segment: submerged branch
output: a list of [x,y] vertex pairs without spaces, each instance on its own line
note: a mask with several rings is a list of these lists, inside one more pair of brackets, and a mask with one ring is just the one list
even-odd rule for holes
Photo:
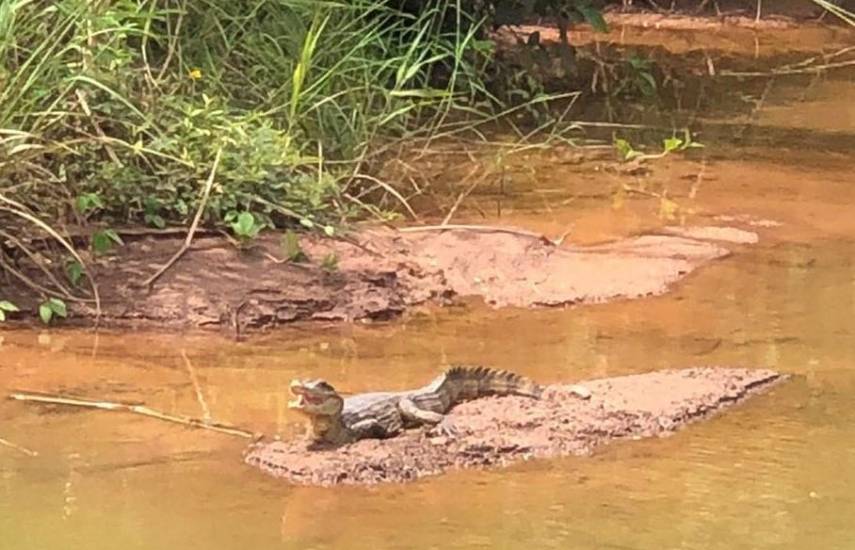
[[38,456],[38,452],[29,449],[2,438],[0,438],[0,446],[8,447],[15,450],[32,457]]
[[407,233],[456,230],[461,231],[470,231],[486,233],[502,233],[535,239],[553,246],[560,246],[571,232],[569,230],[556,239],[551,239],[543,234],[506,227],[479,225],[446,224],[444,225],[436,225],[416,226],[399,228],[398,232]]
[[191,427],[209,430],[249,439],[255,438],[257,434],[232,426],[218,422],[202,420],[181,415],[174,415],[155,410],[144,405],[116,402],[94,400],[60,395],[53,395],[29,392],[12,392],[8,398],[19,401],[71,406],[132,413],[169,422],[180,424]]
[[203,393],[193,366],[188,357],[185,350],[181,349],[181,355],[193,386],[196,397],[202,411],[204,422],[209,423],[211,422],[212,418],[211,412]]

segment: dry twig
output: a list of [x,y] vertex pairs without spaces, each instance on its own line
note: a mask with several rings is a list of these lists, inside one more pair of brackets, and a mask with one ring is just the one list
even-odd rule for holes
[[389,184],[375,177],[365,174],[358,173],[353,175],[353,179],[364,179],[378,185],[395,198],[402,204],[414,220],[418,221],[419,219],[417,215],[408,202],[396,189]]
[[[465,190],[459,194],[455,202],[445,217],[440,225],[444,226],[448,226],[450,221],[465,198],[469,196],[480,183],[484,180],[484,175],[483,177],[478,178]],[[469,179],[480,167],[476,165],[470,172],[464,180]]]
[[131,413],[191,427],[209,430],[250,439],[257,437],[257,435],[245,430],[222,423],[197,419],[181,415],[174,415],[158,411],[144,405],[125,403],[93,400],[75,397],[28,392],[14,392],[9,395],[10,399],[19,401],[90,408],[112,411]]
[[218,148],[211,171],[205,185],[200,203],[184,242],[177,252],[160,268],[151,276],[142,283],[142,286],[149,287],[179,259],[183,256],[190,247],[199,222],[206,206],[207,202],[214,180],[215,175],[221,158],[222,148]]

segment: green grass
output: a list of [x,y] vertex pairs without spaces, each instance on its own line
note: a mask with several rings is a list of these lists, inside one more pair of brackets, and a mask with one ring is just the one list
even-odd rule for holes
[[[81,221],[94,217],[114,222],[185,223],[195,210],[201,187],[217,149],[223,150],[215,186],[206,206],[206,222],[224,222],[248,211],[268,226],[301,222],[307,226],[339,220],[353,212],[339,194],[346,181],[372,161],[391,140],[427,135],[462,117],[489,117],[473,109],[474,99],[489,97],[478,75],[490,52],[490,44],[476,40],[475,26],[451,0],[433,0],[416,16],[367,0],[115,0],[110,2],[9,0],[0,6],[0,194],[25,205],[30,213]],[[85,209],[73,208],[79,197],[95,197]]]

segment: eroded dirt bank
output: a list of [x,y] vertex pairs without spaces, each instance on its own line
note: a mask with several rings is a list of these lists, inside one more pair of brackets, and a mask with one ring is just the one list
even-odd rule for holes
[[364,484],[407,481],[460,468],[499,466],[533,458],[588,454],[597,447],[614,440],[668,435],[695,420],[707,417],[786,378],[774,371],[702,367],[670,370],[582,382],[593,394],[589,400],[581,400],[564,385],[549,386],[543,399],[537,400],[514,396],[485,398],[458,405],[448,415],[459,432],[453,436],[435,436],[423,429],[406,431],[402,436],[386,440],[365,440],[334,450],[308,450],[305,441],[258,443],[248,450],[245,461],[267,473],[297,484],[315,485]]
[[[250,328],[270,327],[298,320],[344,321],[393,318],[415,304],[429,302],[444,303],[456,296],[479,296],[493,306],[556,306],[662,294],[674,283],[707,262],[730,254],[730,248],[757,241],[756,233],[732,228],[694,228],[688,233],[665,230],[656,235],[645,235],[591,247],[562,246],[535,235],[501,228],[400,232],[384,229],[365,230],[349,241],[305,238],[301,244],[311,261],[302,265],[278,260],[282,252],[278,236],[270,235],[241,250],[220,237],[198,238],[192,249],[150,286],[141,283],[166,263],[180,245],[178,239],[149,238],[129,242],[115,256],[91,265],[99,283],[102,324],[202,327],[222,327],[237,332]],[[72,320],[90,322],[96,313],[91,304],[71,303]],[[28,289],[19,286],[15,303],[34,312],[39,302]],[[338,259],[335,269],[322,269],[322,260],[332,254]],[[39,273],[34,269],[29,275],[38,281]]]

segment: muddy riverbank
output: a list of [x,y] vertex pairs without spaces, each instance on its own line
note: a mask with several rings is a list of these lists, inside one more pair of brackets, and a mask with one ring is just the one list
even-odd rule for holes
[[[447,230],[412,228],[401,232],[384,229],[366,229],[347,241],[305,237],[301,244],[309,261],[302,263],[284,262],[278,236],[260,237],[251,247],[240,248],[219,237],[199,238],[184,256],[148,287],[142,283],[168,261],[180,244],[177,238],[148,238],[130,242],[113,256],[92,265],[99,287],[102,308],[98,312],[91,303],[70,303],[70,323],[91,324],[99,314],[99,322],[105,326],[214,327],[240,334],[244,330],[272,327],[296,321],[350,321],[394,318],[417,304],[446,304],[460,297],[478,296],[494,307],[561,306],[658,295],[699,267],[727,255],[736,247],[756,242],[755,232],[729,227],[673,228],[594,246],[573,246],[532,233],[511,228],[470,226]],[[24,288],[17,288],[16,302],[25,312],[37,310],[37,298]],[[322,267],[324,258],[335,257],[335,266]]]
[[549,385],[542,400],[513,396],[483,398],[454,407],[447,417],[458,431],[453,436],[439,436],[423,429],[411,430],[398,437],[386,440],[365,440],[334,450],[308,450],[305,441],[258,443],[246,454],[246,462],[267,473],[297,484],[319,485],[362,484],[408,481],[453,469],[498,466],[535,458],[588,454],[598,447],[615,440],[665,436],[696,420],[708,417],[787,378],[773,371],[700,367],[681,370],[669,370],[582,382],[593,394],[588,400],[579,399],[569,386]]

